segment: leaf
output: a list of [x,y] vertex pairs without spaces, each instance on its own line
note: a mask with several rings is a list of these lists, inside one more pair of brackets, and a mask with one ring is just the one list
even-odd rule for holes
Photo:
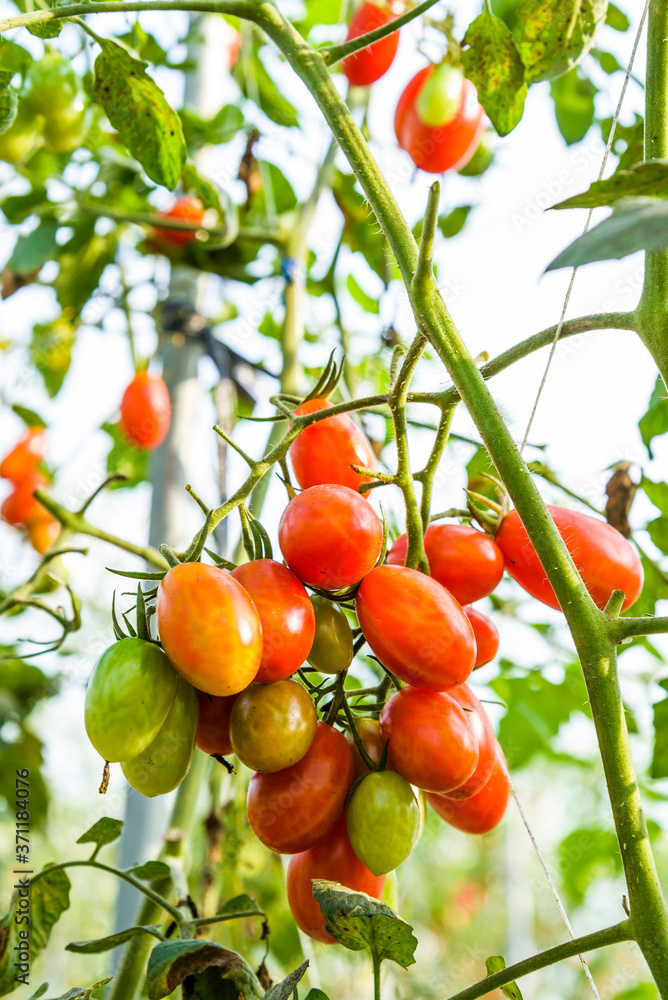
[[276,124],[287,127],[298,127],[299,121],[296,110],[290,102],[283,96],[275,82],[265,68],[260,58],[256,56],[254,66],[257,88],[257,102],[262,111]]
[[142,937],[146,935],[161,938],[158,926],[153,925],[149,926],[134,926],[100,939],[69,943],[65,948],[66,951],[81,954],[97,954],[113,949],[135,937]]
[[[654,735],[654,742],[653,755],[650,770],[651,777],[656,779],[668,776],[668,697],[654,704],[653,709]],[[668,680],[662,680],[659,685],[668,692]]]
[[361,252],[369,265],[387,285],[388,277],[387,248],[386,240],[364,195],[356,188],[356,176],[335,171],[332,184],[332,193],[343,216],[343,241],[351,250]]
[[[653,390],[646,413],[640,419],[638,425],[642,440],[646,447],[650,459],[655,458],[650,444],[655,436],[659,436],[668,431],[668,398],[662,377],[658,375]],[[655,500],[648,490],[649,482],[643,478],[642,487],[648,494],[653,503],[663,509]]]
[[43,983],[37,990],[28,1000],[38,1000],[41,998],[48,988],[48,983]]
[[56,37],[60,34],[63,24],[61,20],[53,19],[26,25],[27,31],[33,35],[42,39],[51,39]]
[[[506,969],[506,963],[502,956],[492,956],[486,959],[486,967],[488,976],[492,974]],[[523,1000],[521,991],[514,981],[513,982],[501,987],[502,993],[511,1000]]]
[[[644,122],[642,116],[636,113],[634,123],[630,125],[624,125],[618,122],[615,131],[611,148],[613,153],[619,158],[617,171],[629,169],[644,159]],[[607,145],[612,124],[612,117],[600,121],[602,139]]]
[[183,108],[179,112],[188,149],[191,154],[207,144],[217,145],[230,141],[244,126],[244,116],[240,108],[232,104],[223,106],[211,119],[200,118],[191,108]]
[[107,474],[112,475],[118,474],[126,478],[111,484],[109,488],[115,489],[122,488],[130,488],[148,479],[150,466],[150,457],[146,449],[138,448],[126,440],[118,424],[102,424],[102,428],[112,439],[113,445],[107,457]]
[[87,987],[76,987],[70,990],[66,993],[57,998],[53,998],[53,1000],[89,1000],[94,992],[109,983],[113,978],[113,976],[109,976]]
[[630,19],[613,3],[609,1],[606,16],[606,24],[618,31],[623,32],[627,31],[630,26]]
[[117,131],[130,152],[141,164],[148,176],[157,183],[173,189],[179,180],[186,158],[186,147],[180,118],[165,100],[163,93],[153,79],[145,73],[146,62],[136,58],[120,44],[110,39],[101,40],[102,50],[95,60],[94,96],[104,109],[111,124]]
[[143,864],[134,866],[128,869],[126,869],[127,873],[138,879],[145,881],[168,878],[172,875],[168,864],[164,862],[156,860],[157,861],[148,861]]
[[668,554],[668,518],[661,517],[651,521],[647,525],[647,529],[653,542],[664,554]]
[[650,198],[629,198],[620,200],[616,205],[611,216],[574,241],[547,266],[546,272],[564,267],[579,266],[596,261],[622,258],[641,250],[658,250],[668,247],[668,204],[662,200]]
[[522,117],[527,88],[524,78],[524,66],[517,46],[509,29],[500,18],[485,10],[469,25],[463,40],[462,62],[466,77],[474,83],[478,92],[478,98],[498,134],[505,137],[518,123]]
[[47,193],[45,187],[36,184],[28,193],[21,195],[12,195],[0,200],[0,207],[8,222],[13,225],[23,221],[33,214],[33,210],[47,204]]
[[42,870],[46,873],[37,880],[33,880],[31,887],[31,945],[37,950],[43,950],[48,942],[51,930],[63,912],[69,908],[69,899],[70,881],[64,870],[49,871],[49,865]]
[[216,911],[216,915],[223,915],[249,911],[253,911],[260,912],[257,903],[253,898],[246,894],[241,894],[227,901]]
[[[11,408],[14,413],[22,420],[27,427],[32,428],[45,428],[47,425],[43,418],[38,413],[19,404],[13,404]],[[3,675],[3,688],[5,685],[5,679]],[[3,671],[4,673],[4,664]]]
[[16,91],[9,87],[8,84],[12,74],[1,72],[0,77],[5,79],[5,83],[0,82],[0,134],[6,131],[13,123],[16,117],[18,105],[18,99]]
[[525,69],[525,76],[527,83],[556,78],[574,67],[592,47],[596,31],[605,19],[607,0],[522,0],[517,10],[516,40]]
[[388,959],[406,968],[415,963],[414,954],[417,943],[412,928],[384,903],[361,892],[355,892],[335,882],[319,879],[313,879],[313,894],[325,918],[327,931],[349,950],[357,951],[368,949],[378,962]]
[[264,996],[264,1000],[289,1000],[293,993],[297,985],[303,977],[309,965],[309,961],[307,960],[287,976],[282,982],[275,985],[268,990]]
[[4,71],[15,73],[24,73],[33,61],[31,54],[23,47],[3,36],[0,39],[0,65]]
[[550,86],[550,93],[555,105],[555,113],[557,124],[562,135],[568,145],[578,142],[584,137],[593,123],[595,109],[594,98],[598,90],[594,84],[575,69],[553,81]]
[[554,209],[612,206],[622,198],[644,196],[659,198],[668,198],[668,160],[654,160],[637,164],[630,170],[619,170],[609,178],[595,182],[585,191],[553,206]]
[[28,275],[32,272],[40,269],[44,264],[55,256],[57,249],[56,235],[59,227],[58,223],[49,218],[41,221],[37,227],[25,236],[20,236],[7,266],[15,272],[22,275]]
[[219,980],[230,980],[246,1000],[260,1000],[265,994],[251,968],[240,955],[211,942],[199,939],[168,941],[157,945],[151,952],[148,963],[146,986],[149,1000],[158,1000],[169,995],[190,976],[196,976],[210,969],[216,969]]
[[582,827],[571,831],[561,842],[558,849],[559,867],[562,883],[568,899],[575,906],[580,906],[584,903],[589,887],[599,878],[616,878],[622,871],[621,859],[615,833],[611,830],[593,827]]
[[330,1000],[327,996],[322,990],[318,989],[311,989],[304,1000]]
[[346,284],[351,297],[367,312],[378,314],[380,306],[378,300],[368,295],[361,287],[352,274],[349,274],[347,280]]
[[[643,490],[653,505],[657,507],[664,515],[668,516],[668,484],[664,482],[656,483],[643,476],[638,487]],[[668,412],[665,417],[668,421]],[[668,430],[668,423],[666,428]]]
[[457,235],[461,232],[465,225],[473,206],[469,205],[463,205],[457,207],[447,214],[439,216],[437,226],[445,238],[451,238]]
[[103,817],[84,833],[80,836],[76,842],[78,844],[92,843],[96,845],[98,850],[103,847],[116,841],[120,836],[123,825],[123,821],[113,818],[107,817]]
[[60,389],[71,364],[72,349],[74,345],[78,323],[68,320],[63,313],[60,318],[48,324],[34,324],[30,348],[31,360],[42,376],[49,396],[54,397]]

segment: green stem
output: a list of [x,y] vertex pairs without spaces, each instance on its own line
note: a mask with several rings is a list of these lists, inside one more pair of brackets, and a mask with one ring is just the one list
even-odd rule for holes
[[414,293],[418,294],[421,287],[433,277],[433,251],[438,221],[438,212],[440,192],[440,183],[436,180],[430,187],[419,247],[419,251],[412,282]]
[[610,627],[610,633],[616,642],[620,642],[624,639],[635,636],[643,636],[655,634],[662,634],[668,632],[668,617],[659,617],[648,616],[644,617],[629,617],[617,618],[612,621]]
[[633,939],[633,932],[630,919],[619,924],[569,941],[523,960],[499,972],[495,973],[452,996],[447,1000],[475,1000],[526,975],[555,964],[561,961],[593,950]]
[[67,19],[91,13],[130,11],[138,12],[152,10],[208,12],[226,14],[251,20],[255,19],[255,5],[253,0],[177,0],[126,0],[106,0],[91,8],[90,2],[82,2],[64,5],[58,8],[44,9],[0,20],[0,33],[12,28],[59,20]]
[[250,910],[239,911],[227,914],[220,914],[208,917],[197,918],[188,922],[190,927],[197,928],[236,919],[255,917],[267,918],[263,910],[254,909]]
[[374,990],[374,1000],[381,1000],[381,960],[375,952],[372,952],[373,968]]
[[404,25],[422,14],[436,4],[437,0],[425,0],[420,4],[408,10],[403,14],[382,26],[348,41],[342,43],[324,47],[319,51],[325,63],[330,66],[350,55],[397,31]]

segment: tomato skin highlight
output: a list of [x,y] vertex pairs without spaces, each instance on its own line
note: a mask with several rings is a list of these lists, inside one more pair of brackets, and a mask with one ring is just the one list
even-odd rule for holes
[[156,604],[157,626],[163,648],[176,670],[195,687],[207,694],[222,696],[237,694],[249,685],[256,675],[262,655],[262,633],[259,615],[244,588],[228,573],[220,568],[200,563],[182,563],[169,570],[159,585]]
[[47,436],[44,428],[30,428],[22,436],[17,444],[5,457],[0,464],[0,477],[7,479],[17,484],[31,473],[35,472],[38,464],[45,457],[47,446]]
[[[204,209],[200,200],[192,196],[186,196],[176,200],[174,204],[169,210],[158,213],[159,217],[176,221],[189,222],[194,224],[201,223],[204,215]],[[193,242],[196,238],[196,232],[192,230],[167,229],[156,227],[154,232],[159,238],[176,246],[182,246]]]
[[[429,526],[425,534],[424,544],[431,576],[445,587],[461,605],[469,604],[491,594],[498,585],[503,575],[504,566],[503,555],[493,540],[484,533],[466,525],[452,524],[438,525],[434,524]],[[407,549],[407,537],[404,533],[397,539],[388,553],[387,560],[388,565],[404,565]]]
[[146,371],[142,371],[137,373],[124,392],[120,407],[120,426],[127,439],[134,445],[147,450],[155,449],[162,443],[167,435],[171,420],[171,404],[166,384],[161,377]]
[[409,857],[417,843],[420,831],[420,812],[417,800],[409,783],[394,770],[370,773],[356,788],[349,801],[346,812],[346,823],[351,845],[357,856],[375,876],[385,875],[394,870]]
[[425,791],[447,793],[459,787],[472,776],[478,763],[479,753],[477,738],[465,712],[449,694],[422,690],[412,687],[406,687],[392,696],[383,708],[380,718],[380,735],[383,742],[390,739],[389,762],[408,782]]
[[377,877],[372,874],[354,853],[347,834],[345,816],[342,816],[330,832],[309,850],[293,855],[290,860],[287,873],[287,890],[288,900],[293,917],[299,928],[310,937],[323,943],[336,943],[325,927],[325,919],[312,893],[312,879],[319,878],[337,882],[350,889],[378,898],[382,895],[385,880],[384,876]]
[[355,584],[372,569],[381,552],[383,530],[380,520],[368,501],[351,489],[336,485],[319,485],[310,488],[297,495],[285,508],[279,524],[279,544],[287,565],[304,584],[327,590],[338,590]]
[[227,756],[233,753],[229,730],[230,715],[237,695],[225,697],[210,696],[201,691],[197,691],[199,710],[198,725],[195,744],[200,750],[210,755]]
[[282,854],[298,854],[310,848],[325,836],[342,814],[348,792],[354,779],[354,766],[352,752],[342,732],[319,721],[312,744],[302,759],[291,767],[270,774],[254,773],[248,788],[247,807],[249,824],[260,841],[268,848]]
[[356,610],[363,633],[374,653],[386,667],[402,680],[414,687],[432,691],[444,691],[464,682],[471,673],[475,660],[475,644],[473,630],[468,619],[457,602],[443,586],[431,577],[410,568],[384,565],[371,570],[363,580],[356,597]]
[[488,781],[476,795],[463,801],[441,795],[427,794],[429,803],[442,819],[464,833],[480,835],[490,832],[499,824],[505,813],[510,794],[510,787],[507,775],[507,766],[499,744],[492,773]]
[[301,583],[289,569],[276,561],[268,559],[261,559],[242,564],[231,572],[231,576],[245,588],[256,608],[261,622],[262,632],[262,657],[255,680],[265,683],[286,679],[303,665],[311,649],[315,633],[315,616],[309,596]]
[[420,120],[415,105],[421,89],[436,68],[431,65],[419,71],[410,81],[399,99],[395,114],[395,133],[400,147],[408,152],[415,165],[426,172],[441,173],[451,169],[457,170],[464,166],[473,155],[484,129],[484,112],[478,101],[475,87],[469,80],[464,79],[462,89],[462,100],[459,110],[452,119],[440,126],[429,126]]
[[295,764],[306,754],[315,736],[317,717],[314,704],[306,690],[293,680],[282,680],[268,684],[253,683],[237,697],[230,716],[230,737],[234,751],[241,762],[253,770],[263,772],[276,772]]
[[[393,33],[342,60],[341,68],[352,86],[366,86],[375,82],[387,72],[395,58],[399,43],[399,30]],[[373,3],[363,2],[358,8],[351,20],[346,39],[348,41],[388,24],[404,11],[404,3],[395,3],[385,8],[380,7]]]
[[462,609],[469,619],[474,632],[476,644],[476,658],[474,670],[490,662],[495,658],[499,649],[499,633],[493,621],[472,606],[468,605]]
[[50,516],[45,509],[33,495],[34,491],[47,485],[46,479],[37,472],[29,473],[15,485],[14,490],[4,500],[0,509],[0,514],[5,521],[14,526],[23,526],[28,528]]
[[478,793],[488,781],[493,771],[495,765],[497,742],[494,730],[484,707],[472,690],[464,684],[449,692],[451,696],[465,711],[469,722],[475,734],[478,743],[479,753],[478,763],[475,770],[469,779],[460,786],[446,794],[454,799],[461,800],[470,798]]
[[315,619],[315,633],[313,642],[307,657],[309,664],[321,673],[336,674],[348,669],[352,661],[354,652],[353,633],[344,611],[334,602],[325,597],[317,594],[310,597]]
[[[626,593],[623,610],[633,604],[640,594],[643,583],[643,568],[639,557],[631,545],[617,529],[597,518],[561,507],[548,505],[548,510],[595,604],[602,610],[616,588]],[[496,541],[504,556],[506,570],[512,578],[534,597],[551,607],[560,610],[556,596],[517,512],[513,510],[506,516],[496,536]]]
[[[376,462],[371,445],[362,431],[347,414],[338,414],[325,420],[309,425],[302,430],[290,447],[289,452],[297,482],[302,489],[325,484],[335,484],[348,487],[356,491],[362,483],[370,481],[371,477],[359,474],[351,468],[351,464],[370,469],[375,468]],[[328,400],[316,398],[300,404],[294,412],[297,416],[321,411],[332,407]]]

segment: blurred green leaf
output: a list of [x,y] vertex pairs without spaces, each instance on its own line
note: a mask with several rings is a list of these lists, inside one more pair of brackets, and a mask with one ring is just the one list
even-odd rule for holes
[[127,873],[138,879],[148,881],[169,878],[171,874],[170,868],[165,862],[157,860],[151,860],[139,865],[126,869]]
[[[69,907],[70,881],[65,872],[60,870],[50,872],[47,865],[38,876],[33,876],[30,880],[30,935],[29,939],[30,965],[34,962],[38,954],[46,947],[53,927],[60,917]],[[21,940],[18,936],[19,930],[23,928],[23,922],[17,923],[15,918],[19,913],[19,898],[17,894],[12,901],[9,913],[0,920],[0,942],[6,948],[0,950],[0,997],[16,989],[15,953]]]
[[113,445],[107,457],[107,474],[112,475],[123,475],[125,479],[112,483],[109,488],[131,488],[148,479],[150,466],[150,456],[146,450],[137,447],[127,441],[118,424],[107,423],[101,427],[112,439]]
[[475,84],[478,94],[478,98],[497,133],[502,136],[507,135],[522,118],[527,89],[524,79],[524,66],[517,46],[510,31],[501,19],[485,10],[468,27],[463,40],[462,64],[466,77]]
[[226,901],[216,912],[217,915],[230,915],[236,913],[252,911],[260,912],[256,901],[250,896],[246,894],[241,894]]
[[244,117],[241,109],[234,105],[229,104],[223,106],[218,113],[209,119],[203,119],[189,108],[179,110],[188,149],[192,153],[207,144],[218,145],[231,140],[244,125]]
[[651,521],[647,525],[647,529],[653,542],[664,554],[668,554],[668,518],[661,517]]
[[[506,969],[506,962],[502,956],[491,956],[486,959],[486,968],[488,976]],[[513,982],[501,987],[501,992],[511,1000],[523,1000],[521,991],[515,982]]]
[[26,768],[30,771],[30,805],[31,823],[34,830],[42,827],[46,818],[49,799],[49,791],[42,774],[43,758],[43,742],[27,728],[22,726],[15,740],[0,739],[0,796],[11,808],[16,800],[16,770]]
[[415,963],[414,955],[417,941],[410,926],[385,904],[361,892],[356,892],[337,883],[321,879],[313,879],[313,894],[325,918],[327,931],[341,944],[350,950],[357,951],[368,949],[378,962],[388,959],[406,968]]
[[648,498],[663,514],[668,516],[668,484],[663,482],[656,483],[643,476],[640,483],[640,487],[645,493]]
[[57,37],[61,32],[63,24],[62,20],[51,20],[25,25],[29,33],[41,39],[51,39]]
[[33,61],[32,55],[24,48],[15,42],[3,36],[0,39],[0,65],[4,71],[24,73]]
[[277,125],[288,127],[295,127],[300,124],[296,110],[280,91],[278,86],[266,70],[259,55],[255,55],[254,68],[257,90],[258,105],[264,113]]
[[371,297],[363,290],[353,275],[349,274],[347,279],[346,286],[353,300],[359,304],[366,312],[378,314],[380,308],[378,300]]
[[16,91],[9,86],[13,73],[4,71],[0,73],[0,134],[8,129],[13,123],[16,117],[18,105],[18,99]]
[[7,266],[16,273],[26,276],[40,269],[45,263],[56,255],[57,248],[56,237],[59,226],[54,220],[46,219],[41,221],[37,227],[25,236],[20,236]]
[[[618,122],[616,127],[611,150],[619,159],[617,170],[627,170],[644,160],[643,140],[644,136],[644,122],[642,116],[636,113],[634,124],[630,125],[624,125]],[[602,139],[607,144],[609,138],[612,121],[611,117],[600,121]]]
[[48,324],[36,324],[33,328],[30,350],[31,360],[42,376],[49,396],[54,397],[61,387],[71,364],[72,350],[75,342],[78,323],[68,320],[63,313],[59,318]]
[[627,31],[630,26],[630,20],[614,3],[609,2],[607,7],[606,18],[606,24],[618,31],[623,32]]
[[135,926],[100,939],[68,943],[65,948],[66,951],[79,954],[99,954],[115,948],[136,937],[158,936],[151,931],[160,931],[157,926],[146,927],[140,926]]
[[578,142],[584,137],[593,123],[595,110],[594,98],[599,89],[590,80],[575,69],[551,82],[550,91],[555,107],[555,117],[560,131],[568,146]]
[[11,408],[14,413],[19,416],[26,426],[30,428],[45,428],[47,425],[43,418],[34,411],[18,404],[13,404]]
[[591,827],[574,829],[561,841],[558,852],[559,860],[559,870],[564,891],[572,906],[581,906],[584,902],[589,887],[601,878],[614,878],[623,871],[616,837],[614,831]]
[[463,229],[473,206],[469,205],[463,205],[455,208],[450,213],[439,216],[438,221],[438,227],[444,237],[451,238],[459,234]]
[[597,28],[604,22],[608,0],[522,0],[517,10],[515,36],[525,68],[527,83],[556,78],[574,67],[591,48]]
[[47,197],[46,188],[40,185],[34,185],[30,191],[25,194],[8,196],[0,201],[0,207],[8,223],[14,225],[25,220],[37,209],[47,204]]
[[356,189],[356,177],[352,174],[344,174],[334,171],[332,192],[343,217],[343,241],[351,250],[361,252],[369,265],[387,285],[388,277],[388,266],[386,254],[386,240],[364,196]]
[[53,998],[53,1000],[90,1000],[94,993],[108,984],[114,978],[110,976],[91,984],[89,987],[74,987],[66,993],[57,998]]
[[[655,779],[668,777],[668,696],[660,701],[654,704],[653,711],[654,733],[654,743],[652,760],[650,768],[650,776]],[[668,692],[668,680],[662,680],[659,685]]]

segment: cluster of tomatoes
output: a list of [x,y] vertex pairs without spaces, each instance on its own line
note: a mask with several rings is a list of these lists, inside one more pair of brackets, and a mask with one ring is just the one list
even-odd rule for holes
[[46,487],[49,482],[43,463],[47,446],[47,435],[44,427],[31,427],[26,430],[18,442],[0,463],[0,477],[12,483],[12,490],[3,502],[0,511],[3,520],[17,528],[25,530],[32,545],[38,553],[43,554],[53,542],[59,531],[59,523],[39,502],[33,495],[35,490]]
[[[482,145],[479,167],[471,172],[481,172],[489,162],[487,144],[481,142],[485,125],[485,117],[473,84],[465,78],[459,68],[447,62],[437,66],[430,64],[421,70],[409,81],[397,104],[394,123],[396,137],[400,147],[407,152],[416,166],[427,172],[440,173],[450,169],[461,170],[469,163]],[[342,70],[352,85],[367,86],[377,81],[387,72],[397,53],[400,32],[396,31],[342,60]],[[403,0],[390,0],[382,5],[371,2],[361,2],[351,21],[347,37],[351,40],[390,23],[406,9]]]
[[[504,758],[483,706],[466,682],[473,670],[495,656],[499,638],[493,623],[469,604],[493,592],[505,569],[535,597],[558,608],[555,596],[515,511],[506,516],[495,538],[466,524],[432,524],[424,536],[430,576],[405,566],[408,538],[397,538],[383,562],[383,525],[359,486],[370,479],[375,460],[369,441],[351,417],[340,413],[305,426],[290,448],[290,458],[300,488],[284,509],[277,534],[284,562],[260,557],[231,570],[198,562],[175,562],[153,591],[138,597],[138,636],[121,638],[103,654],[93,671],[86,696],[86,727],[92,743],[106,761],[119,761],[131,785],[148,796],[172,790],[187,773],[195,746],[218,758],[234,753],[252,771],[247,800],[248,822],[263,845],[289,857],[286,891],[297,926],[319,941],[332,941],[310,888],[312,878],[326,878],[379,898],[387,875],[410,855],[419,837],[426,800],[446,822],[467,833],[486,834],[502,820],[510,787]],[[622,588],[631,604],[642,587],[642,569],[633,548],[615,529],[591,517],[551,507],[554,518],[597,604],[604,605],[613,589]],[[384,679],[367,691],[345,685],[346,671],[366,642]],[[300,415],[329,409],[326,399],[309,399],[296,409]],[[152,637],[147,623],[155,612],[159,642]]]

